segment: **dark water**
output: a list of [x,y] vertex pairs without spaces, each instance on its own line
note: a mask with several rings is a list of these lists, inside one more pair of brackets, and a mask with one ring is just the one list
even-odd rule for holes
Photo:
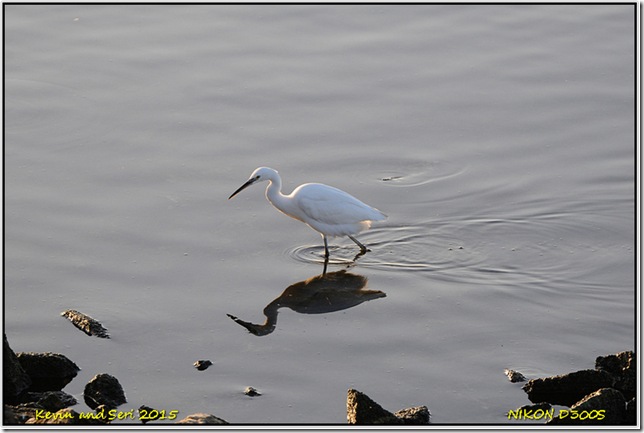
[[[345,423],[347,388],[362,390],[388,410],[427,404],[436,423],[512,423],[504,413],[529,402],[524,392],[502,374],[507,367],[534,378],[594,367],[594,357],[634,348],[635,237],[634,202],[634,5],[196,6],[82,6],[6,5],[5,14],[5,332],[15,351],[51,351],[66,354],[83,369],[65,389],[81,401],[84,384],[97,373],[115,374],[127,393],[126,411],[144,404],[183,416],[206,411],[233,423]],[[329,273],[346,270],[365,286],[317,291],[305,282],[323,272],[320,235],[273,210],[257,186],[228,201],[228,197],[259,165],[279,169],[287,192],[304,182],[323,182],[343,189],[390,215],[358,238],[373,250],[353,263],[357,249],[349,239],[334,239]],[[113,338],[105,340],[85,336],[58,314],[74,308],[100,320]],[[266,320],[263,310],[292,287],[289,303],[281,300],[272,332],[256,337],[226,315],[259,325]],[[191,363],[209,358],[214,366],[198,372]],[[253,399],[242,394],[247,385],[263,393]],[[327,312],[318,301],[325,296],[333,301]],[[364,290],[384,294],[363,301]]]

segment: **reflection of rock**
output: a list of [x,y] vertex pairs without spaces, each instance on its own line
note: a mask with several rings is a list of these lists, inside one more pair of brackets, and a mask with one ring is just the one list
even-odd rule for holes
[[126,398],[122,387],[116,378],[108,374],[98,374],[87,383],[84,389],[84,401],[90,408],[95,409],[100,405],[104,405],[108,408],[115,408],[122,404],[127,403]]
[[17,357],[22,367],[29,376],[32,382],[29,391],[58,391],[65,387],[77,374],[80,369],[76,364],[63,355],[49,352],[45,353],[33,353],[19,352]]
[[582,370],[573,373],[540,379],[534,379],[529,381],[523,387],[524,391],[528,394],[528,398],[534,403],[545,402],[558,405],[571,406],[585,396],[601,388],[612,386],[612,377],[604,371],[590,370]]
[[253,334],[259,336],[267,335],[274,331],[277,321],[278,309],[286,307],[303,314],[322,314],[351,308],[369,300],[385,297],[386,293],[376,290],[363,289],[367,283],[366,277],[349,273],[343,270],[337,272],[322,274],[294,284],[288,287],[281,295],[266,306],[263,312],[266,317],[265,323],[260,325],[244,321],[232,315],[228,314],[230,318],[247,329]]
[[379,404],[372,400],[365,394],[354,389],[349,389],[347,395],[347,419],[349,424],[366,425],[386,425],[401,424],[420,425],[429,424],[430,414],[426,406],[422,406],[410,408],[399,411],[394,414],[382,408]]
[[189,415],[175,424],[201,424],[199,425],[207,424],[211,425],[228,424],[226,421],[215,416],[210,414],[200,413],[197,413]]
[[31,380],[29,376],[22,367],[16,355],[9,345],[6,334],[3,334],[3,392],[4,402],[10,404],[17,403],[20,399],[21,394],[27,390],[31,384]]

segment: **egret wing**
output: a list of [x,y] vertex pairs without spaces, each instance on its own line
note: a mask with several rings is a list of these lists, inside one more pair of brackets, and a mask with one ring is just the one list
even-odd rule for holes
[[382,220],[387,217],[381,212],[367,205],[356,198],[345,192],[336,188],[320,184],[305,184],[298,188],[293,194],[296,198],[299,207],[308,217],[325,224],[333,225],[336,224],[347,224],[356,223],[367,220]]

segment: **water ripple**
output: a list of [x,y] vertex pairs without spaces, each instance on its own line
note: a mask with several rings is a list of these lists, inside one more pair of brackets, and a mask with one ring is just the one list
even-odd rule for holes
[[414,187],[445,179],[462,174],[466,168],[460,167],[449,161],[434,161],[412,160],[401,159],[397,161],[390,161],[387,167],[378,173],[378,178],[389,186],[396,187]]
[[[90,130],[94,136],[98,134],[97,126],[102,131],[108,128],[97,121],[96,109],[97,101],[91,100],[77,90],[66,86],[40,81],[17,79],[7,80],[7,97],[6,125],[8,132],[24,134],[28,132],[32,134],[45,131],[54,136],[66,136],[63,146],[68,146],[76,141],[88,136]],[[57,101],[49,104],[42,101]]]
[[[462,241],[446,232],[440,232],[433,228],[423,225],[382,225],[360,235],[360,240],[372,250],[356,260],[356,256],[359,251],[355,245],[348,240],[348,244],[342,239],[337,239],[338,244],[331,242],[329,247],[331,256],[329,261],[329,265],[349,265],[357,262],[359,266],[384,270],[388,269],[406,271],[432,271],[443,270],[456,267],[471,266],[481,260],[479,256],[475,251],[464,249]],[[286,254],[298,261],[308,263],[324,263],[323,246],[301,246],[289,249]]]
[[[615,222],[609,219],[603,222],[600,216],[586,216],[575,213],[550,213],[530,216],[516,216],[512,218],[478,217],[463,219],[437,220],[412,224],[383,224],[361,234],[358,238],[372,250],[365,255],[355,258],[359,251],[350,240],[337,239],[330,245],[331,259],[329,265],[354,265],[374,269],[411,272],[431,272],[432,278],[457,283],[535,286],[549,292],[555,285],[559,287],[582,286],[589,290],[596,286],[591,283],[599,272],[632,253],[626,246],[627,240],[622,244],[615,242]],[[324,263],[323,246],[298,246],[287,251],[288,255],[301,262]]]

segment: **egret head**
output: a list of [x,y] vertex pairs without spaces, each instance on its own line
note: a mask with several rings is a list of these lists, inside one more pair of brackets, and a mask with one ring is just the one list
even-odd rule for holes
[[251,185],[265,181],[274,181],[278,176],[278,172],[272,168],[264,167],[259,167],[253,172],[248,180],[232,194],[230,195],[229,199],[233,198],[236,195],[244,189]]

